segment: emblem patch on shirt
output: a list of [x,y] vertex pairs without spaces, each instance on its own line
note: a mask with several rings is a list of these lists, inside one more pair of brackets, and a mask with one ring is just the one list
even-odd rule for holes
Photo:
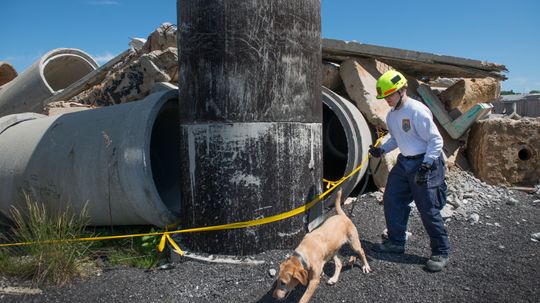
[[410,120],[408,119],[402,119],[402,127],[403,131],[408,132],[411,128]]

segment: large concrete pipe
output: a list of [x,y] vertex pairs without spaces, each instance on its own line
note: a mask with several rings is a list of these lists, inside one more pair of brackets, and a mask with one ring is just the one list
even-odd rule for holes
[[[10,127],[5,127],[0,136],[0,212],[5,216],[10,217],[11,206],[21,207],[25,205],[24,192],[33,200],[44,203],[52,212],[62,212],[69,206],[72,211],[79,212],[87,202],[91,225],[130,225],[149,224],[161,226],[174,222],[179,218],[180,208],[179,173],[178,96],[177,89],[155,93],[140,101],[108,107],[24,121],[25,117],[11,120],[16,122]],[[9,116],[1,119],[7,120]]]
[[[182,221],[183,227],[197,227],[236,222],[275,215],[299,207],[315,197],[322,188],[322,132],[320,12],[320,0],[296,0],[216,1],[212,0],[190,1],[178,0],[180,81],[181,161]],[[283,221],[243,229],[185,235],[189,249],[210,252],[240,254],[248,254],[276,248],[291,248],[299,242],[305,227],[300,215]]]
[[16,113],[27,112],[36,112],[41,113],[45,105],[43,102],[48,98],[75,82],[98,67],[98,65],[92,57],[86,53],[78,49],[60,48],[51,51],[44,55],[30,67],[14,79],[3,86],[0,90],[0,116]]
[[[323,87],[322,95],[323,105],[323,139],[324,179],[333,181],[338,180],[342,177],[348,175],[361,164],[364,159],[368,155],[369,145],[372,144],[372,135],[366,120],[356,106],[350,102],[327,88]],[[346,197],[350,194],[365,174],[368,168],[368,164],[366,161],[359,171],[342,184],[343,196]],[[334,202],[332,197],[327,200],[329,204]]]

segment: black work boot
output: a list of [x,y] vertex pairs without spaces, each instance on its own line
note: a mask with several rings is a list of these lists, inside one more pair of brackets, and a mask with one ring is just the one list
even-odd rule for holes
[[430,258],[426,263],[425,267],[428,271],[433,272],[438,272],[443,270],[443,268],[447,265],[449,260],[448,256],[442,255],[434,255],[430,257]]
[[375,245],[372,249],[374,251],[380,253],[390,253],[403,254],[405,249],[404,245],[395,244],[389,240],[384,240],[383,243]]

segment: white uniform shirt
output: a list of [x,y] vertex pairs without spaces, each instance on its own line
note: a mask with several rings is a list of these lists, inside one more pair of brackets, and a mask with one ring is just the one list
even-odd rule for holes
[[390,138],[381,147],[386,153],[398,147],[404,156],[412,156],[425,153],[424,161],[430,164],[441,155],[443,144],[443,140],[433,120],[432,114],[428,107],[416,100],[408,97],[399,109],[390,111],[386,118],[386,122],[389,129]]

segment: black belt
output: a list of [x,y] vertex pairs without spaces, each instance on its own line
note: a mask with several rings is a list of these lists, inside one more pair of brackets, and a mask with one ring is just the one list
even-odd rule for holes
[[425,155],[425,153],[423,153],[421,154],[409,156],[401,155],[405,158],[411,160],[420,159],[418,158],[423,158]]

